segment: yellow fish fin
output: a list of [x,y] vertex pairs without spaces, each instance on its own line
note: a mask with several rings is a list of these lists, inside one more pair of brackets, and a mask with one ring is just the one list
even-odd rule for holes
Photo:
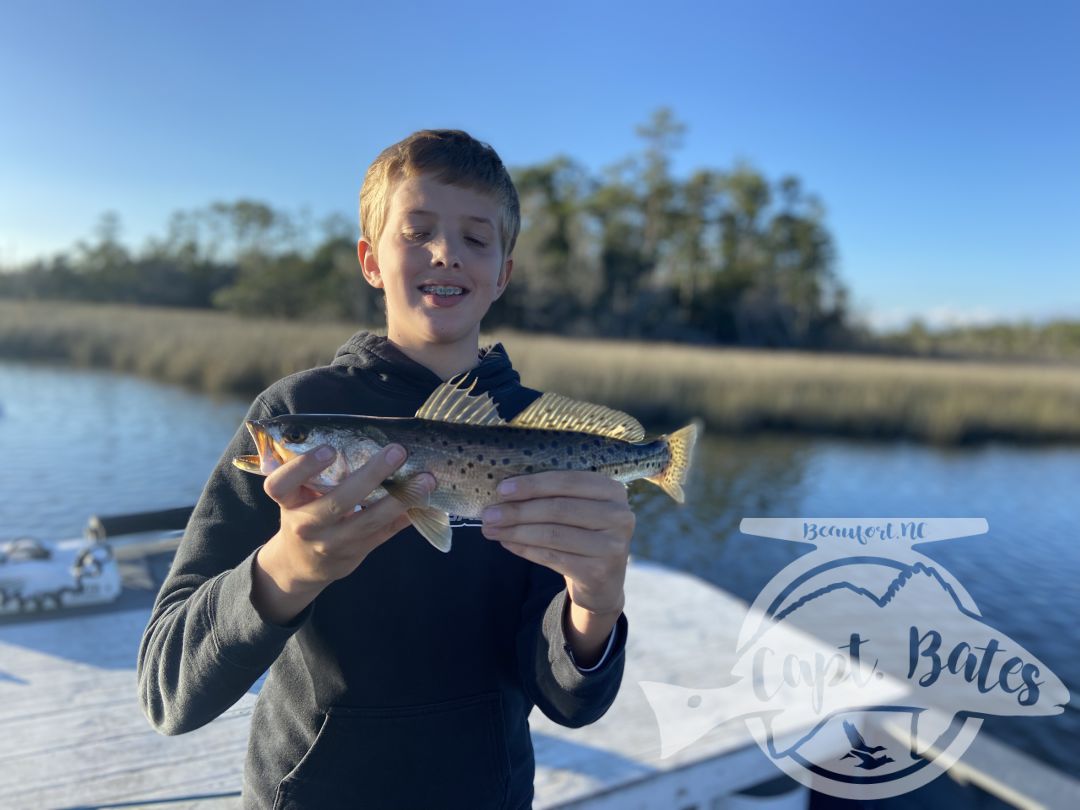
[[405,511],[416,530],[437,549],[446,553],[450,550],[452,536],[448,514],[444,511],[429,506],[430,494],[420,487],[416,477],[403,482],[395,481],[384,481],[382,486],[389,494],[408,507]]
[[604,406],[572,399],[555,393],[545,393],[508,423],[514,427],[583,432],[631,442],[644,441],[645,431],[641,424],[630,415]]
[[455,423],[492,426],[506,424],[499,415],[494,402],[488,393],[470,394],[476,384],[476,380],[466,388],[463,383],[467,377],[466,373],[457,376],[439,386],[415,414],[416,418]]
[[689,425],[661,438],[669,446],[670,460],[666,467],[656,475],[645,479],[659,486],[678,503],[685,503],[685,497],[683,489],[692,459],[693,451],[702,423],[696,420]]
[[447,513],[433,507],[414,507],[407,510],[407,514],[416,530],[437,549],[445,553],[450,551],[452,543],[452,532],[449,522],[449,517]]

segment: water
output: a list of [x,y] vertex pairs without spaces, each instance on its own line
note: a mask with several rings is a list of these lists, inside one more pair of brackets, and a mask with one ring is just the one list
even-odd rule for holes
[[107,372],[0,363],[0,493],[0,537],[27,535],[44,538],[80,536],[89,515],[145,511],[194,503],[219,456],[246,412],[246,403],[214,400],[179,389]]
[[[795,544],[740,535],[737,525],[743,516],[892,516],[987,517],[990,534],[919,548],[954,574],[976,600],[986,622],[1023,644],[1065,681],[1075,698],[1062,716],[987,720],[982,729],[1070,773],[1077,771],[1071,754],[1080,749],[1080,713],[1074,708],[1080,688],[1080,632],[1075,621],[1080,614],[1080,448],[1021,448],[995,445],[964,449],[937,449],[902,443],[875,443],[793,437],[704,438],[687,491],[688,506],[679,510],[653,486],[639,481],[631,490],[638,520],[633,552],[694,573],[750,601],[776,572],[803,551]],[[122,513],[190,504],[196,500],[209,473],[246,411],[247,402],[214,400],[179,389],[111,373],[0,363],[0,532],[0,537],[26,535],[50,538],[79,536],[89,515]]]

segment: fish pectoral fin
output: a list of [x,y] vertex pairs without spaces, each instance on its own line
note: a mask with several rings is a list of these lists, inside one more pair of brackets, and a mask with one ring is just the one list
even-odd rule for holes
[[387,492],[407,507],[427,507],[430,501],[430,493],[420,485],[417,476],[404,481],[384,481],[382,485]]
[[419,484],[418,478],[414,477],[403,482],[384,481],[382,485],[387,492],[406,506],[406,512],[413,526],[438,550],[448,552],[451,547],[452,534],[449,522],[449,515],[444,511],[429,506],[430,493]]
[[510,421],[510,425],[514,427],[583,432],[631,442],[642,442],[645,437],[644,428],[636,419],[628,414],[601,405],[577,400],[555,393],[545,393]]
[[437,549],[445,553],[450,551],[452,542],[452,532],[449,522],[449,516],[446,512],[433,507],[412,507],[406,512],[417,531]]
[[463,386],[468,374],[467,372],[440,385],[415,414],[416,418],[445,422],[464,424],[493,426],[506,424],[504,420],[499,416],[493,398],[486,392],[470,395],[476,384],[476,380],[468,387]]
[[260,457],[257,455],[243,455],[237,457],[232,460],[234,466],[246,472],[261,474]]

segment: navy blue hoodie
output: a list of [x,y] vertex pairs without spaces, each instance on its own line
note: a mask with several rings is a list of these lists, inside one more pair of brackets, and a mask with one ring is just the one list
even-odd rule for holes
[[[244,808],[530,808],[535,766],[527,718],[534,704],[556,723],[575,728],[595,721],[608,710],[621,684],[628,622],[621,615],[610,652],[600,667],[585,674],[574,665],[564,634],[565,584],[561,575],[515,556],[482,536],[477,522],[454,519],[452,552],[435,551],[411,526],[374,550],[352,574],[326,588],[309,607],[286,626],[264,621],[251,602],[254,553],[279,529],[279,509],[262,491],[263,478],[233,468],[231,458],[257,451],[241,425],[205,487],[157,600],[140,646],[138,672],[139,702],[153,726],[165,734],[183,733],[206,724],[229,708],[269,669],[253,714],[245,769]],[[442,380],[381,337],[360,331],[341,348],[330,365],[301,372],[277,382],[257,397],[246,418],[263,418],[286,413],[353,413],[380,416],[412,416]],[[476,390],[490,392],[502,417],[509,420],[540,395],[522,385],[501,344],[481,351]]]

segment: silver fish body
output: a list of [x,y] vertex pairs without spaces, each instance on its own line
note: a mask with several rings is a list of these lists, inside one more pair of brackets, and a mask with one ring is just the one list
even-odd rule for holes
[[[668,445],[661,438],[640,444],[582,432],[448,423],[415,418],[392,418],[340,415],[287,415],[248,423],[251,433],[270,436],[278,457],[291,457],[325,444],[337,450],[337,459],[310,484],[319,490],[331,490],[392,442],[407,448],[408,458],[387,483],[403,483],[423,471],[433,474],[438,484],[429,501],[432,507],[465,518],[478,518],[485,507],[496,500],[496,486],[506,478],[552,470],[584,470],[597,472],[624,483],[658,475],[667,467],[672,457]],[[386,495],[384,486],[371,499]],[[274,458],[270,453],[260,453],[261,458]]]
[[[465,518],[478,518],[485,507],[496,500],[496,486],[506,478],[553,470],[584,470],[596,472],[625,483],[641,478],[654,482],[680,504],[684,499],[683,489],[699,427],[696,422],[670,434],[648,441],[641,425],[631,416],[605,407],[547,392],[507,423],[500,416],[490,395],[464,387],[465,376],[441,384],[412,418],[397,418],[333,414],[288,414],[246,423],[259,451],[257,456],[240,456],[232,462],[242,470],[266,476],[291,458],[326,444],[336,450],[336,459],[307,485],[328,492],[393,442],[404,446],[409,454],[405,463],[369,495],[368,502],[390,495],[402,501],[415,528],[440,551],[451,550],[450,514]],[[438,487],[429,495],[414,484],[415,475],[426,472],[434,475]]]

